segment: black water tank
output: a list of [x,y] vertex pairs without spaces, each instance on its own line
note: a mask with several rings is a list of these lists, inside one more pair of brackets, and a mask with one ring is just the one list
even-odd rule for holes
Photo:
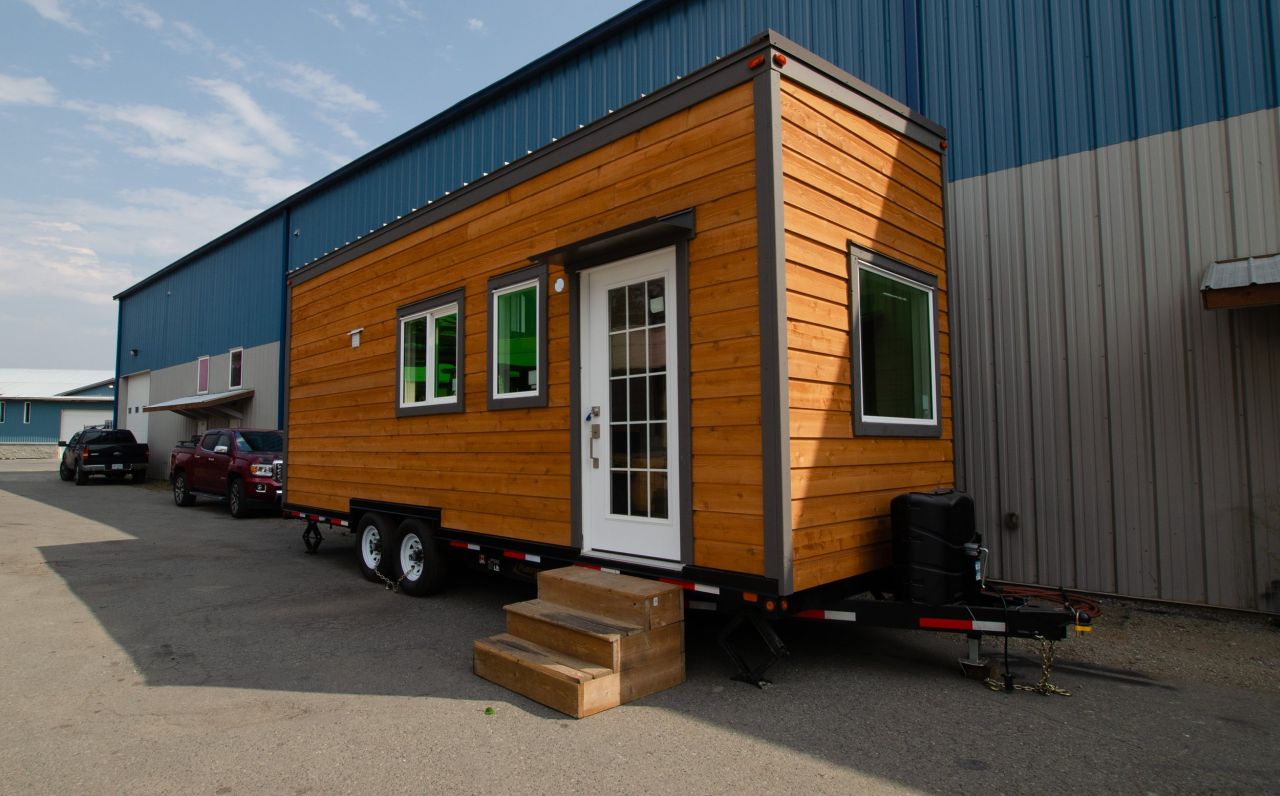
[[930,493],[909,493],[897,496],[891,501],[891,517],[894,545],[894,559],[898,599],[934,605],[950,604],[970,600],[978,594],[981,586],[976,576],[977,550],[982,540],[976,531],[973,499],[961,492],[949,490]]

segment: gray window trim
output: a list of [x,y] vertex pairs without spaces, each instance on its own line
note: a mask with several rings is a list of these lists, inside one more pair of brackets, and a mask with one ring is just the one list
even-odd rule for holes
[[[914,437],[937,438],[942,436],[941,377],[937,291],[938,280],[935,276],[882,254],[860,247],[850,241],[848,246],[850,290],[851,352],[851,389],[853,400],[852,422],[855,436]],[[904,423],[863,420],[863,398],[861,390],[862,360],[861,352],[859,263],[864,263],[918,285],[930,293],[932,320],[934,422],[930,423]]]
[[[397,308],[396,357],[396,415],[400,417],[461,413],[465,411],[465,290],[461,288],[434,296]],[[423,405],[403,405],[403,378],[402,366],[404,345],[403,335],[405,319],[451,304],[457,304],[457,356],[458,360],[457,389],[454,401]]]
[[[550,366],[548,359],[547,279],[548,267],[544,262],[536,264],[490,278],[488,282],[486,317],[486,336],[487,406],[489,410],[544,407],[548,405],[548,386]],[[539,369],[536,394],[521,395],[516,397],[495,397],[496,376],[495,361],[496,344],[495,333],[496,314],[494,310],[496,292],[525,282],[535,282],[538,290],[537,310],[538,316],[537,322]]]

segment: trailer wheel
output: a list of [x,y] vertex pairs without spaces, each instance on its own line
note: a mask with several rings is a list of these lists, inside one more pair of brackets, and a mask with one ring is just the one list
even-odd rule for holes
[[390,572],[388,557],[383,552],[388,549],[393,527],[388,519],[376,513],[370,513],[362,516],[360,520],[356,551],[357,562],[364,577],[372,582],[385,582],[380,573]]
[[416,519],[405,519],[397,528],[397,541],[392,556],[392,577],[399,582],[401,590],[412,596],[423,596],[439,592],[444,585],[445,575],[444,561],[436,546],[434,534],[427,523]]

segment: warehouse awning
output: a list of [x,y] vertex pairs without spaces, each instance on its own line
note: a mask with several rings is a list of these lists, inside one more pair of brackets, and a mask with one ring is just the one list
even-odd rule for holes
[[1263,256],[1214,262],[1207,268],[1201,283],[1202,302],[1205,309],[1228,309],[1275,305],[1280,304],[1280,253]]
[[148,405],[142,409],[147,412],[171,411],[181,415],[195,419],[207,418],[216,415],[242,419],[244,413],[234,406],[250,398],[255,394],[253,389],[241,389],[224,392],[204,394],[173,399]]

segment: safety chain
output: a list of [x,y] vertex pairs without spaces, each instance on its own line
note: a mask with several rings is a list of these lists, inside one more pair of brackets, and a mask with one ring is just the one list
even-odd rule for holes
[[372,571],[384,582],[386,591],[398,592],[400,585],[407,576],[408,573],[402,574],[397,580],[393,581],[384,575],[380,569],[376,568]]
[[[1071,692],[1055,685],[1049,681],[1054,660],[1054,642],[1042,637],[1038,637],[1042,662],[1041,679],[1036,685],[1015,684],[1011,686],[1017,690],[1039,693],[1043,695],[1050,695],[1071,696]],[[993,691],[1006,691],[1004,684],[991,678],[987,678],[984,682]]]

